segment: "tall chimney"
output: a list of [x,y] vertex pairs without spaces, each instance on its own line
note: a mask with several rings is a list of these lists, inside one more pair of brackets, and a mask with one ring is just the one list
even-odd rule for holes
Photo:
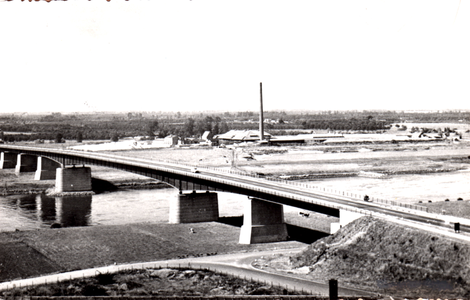
[[264,139],[264,125],[263,108],[263,104],[262,87],[262,82],[260,82],[260,114],[259,125],[260,137],[260,141],[263,141]]

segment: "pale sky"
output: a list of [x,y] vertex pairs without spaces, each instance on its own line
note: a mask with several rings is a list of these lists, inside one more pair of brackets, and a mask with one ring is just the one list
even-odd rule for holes
[[411,0],[370,1],[332,0],[165,0],[110,0],[70,0],[66,2],[23,2],[17,1],[0,3],[0,112],[81,111],[257,111],[259,106],[259,83],[263,82],[264,110],[321,110],[380,109],[407,110],[470,109],[470,0],[415,1]]

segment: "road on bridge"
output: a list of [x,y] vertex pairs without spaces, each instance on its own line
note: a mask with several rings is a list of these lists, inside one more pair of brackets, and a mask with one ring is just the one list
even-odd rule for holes
[[[311,205],[322,206],[333,210],[340,209],[355,211],[365,215],[369,215],[394,220],[404,220],[410,223],[425,225],[428,230],[432,230],[436,228],[445,229],[451,232],[453,223],[460,223],[460,230],[464,232],[470,232],[470,220],[448,216],[432,214],[410,209],[406,210],[396,206],[385,205],[373,202],[366,202],[359,199],[335,194],[330,194],[317,190],[302,188],[296,185],[285,182],[271,181],[265,179],[240,175],[209,169],[200,168],[198,173],[191,172],[192,166],[185,166],[175,163],[155,161],[101,153],[94,153],[72,150],[65,150],[35,147],[10,146],[2,145],[1,151],[15,151],[19,154],[23,152],[46,157],[50,155],[60,159],[66,157],[72,162],[88,161],[93,161],[111,163],[115,163],[127,167],[136,167],[148,170],[150,175],[154,171],[167,174],[172,173],[178,176],[184,176],[184,180],[201,179],[210,187],[212,182],[216,185],[222,183],[226,186],[229,192],[232,187],[251,192],[246,195],[255,194],[260,190],[266,197],[265,201],[277,201],[281,198],[292,200],[301,208]],[[282,195],[278,200],[269,199],[270,195]],[[276,203],[289,205],[288,201]]]
[[[269,181],[265,179],[249,177],[241,175],[227,174],[207,169],[199,169],[199,175],[208,176],[226,181],[230,181],[246,185],[250,185],[256,188],[268,189],[275,192],[307,199],[321,200],[327,203],[326,205],[338,207],[341,206],[347,210],[352,208],[360,211],[366,215],[372,215],[413,222],[433,228],[438,227],[440,230],[445,229],[449,232],[453,232],[453,225],[450,220],[454,219],[457,222],[465,222],[460,226],[462,231],[470,232],[470,220],[458,218],[454,218],[451,216],[440,216],[418,211],[401,209],[400,210],[395,207],[368,202],[337,195],[329,195],[325,193],[320,193],[306,189],[301,189],[297,186],[276,182]],[[181,171],[190,171],[190,167],[182,167],[171,164],[171,167]],[[462,239],[468,240],[467,236]],[[464,223],[469,221],[469,225]],[[453,236],[458,238],[458,234]]]

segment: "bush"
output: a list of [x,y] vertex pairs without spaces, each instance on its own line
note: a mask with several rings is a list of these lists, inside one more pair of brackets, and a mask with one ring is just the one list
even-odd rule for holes
[[82,290],[82,295],[85,296],[106,296],[108,295],[106,289],[99,285],[91,284],[87,284],[89,285],[84,286]]
[[113,274],[105,273],[103,274],[99,274],[96,278],[98,282],[98,284],[102,285],[106,285],[115,283],[114,275]]

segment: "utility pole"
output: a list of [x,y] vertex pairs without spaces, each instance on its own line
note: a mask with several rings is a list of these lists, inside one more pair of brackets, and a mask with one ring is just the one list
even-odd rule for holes
[[260,139],[261,143],[264,139],[264,125],[263,108],[263,103],[262,86],[262,82],[260,82],[260,116],[259,123]]

